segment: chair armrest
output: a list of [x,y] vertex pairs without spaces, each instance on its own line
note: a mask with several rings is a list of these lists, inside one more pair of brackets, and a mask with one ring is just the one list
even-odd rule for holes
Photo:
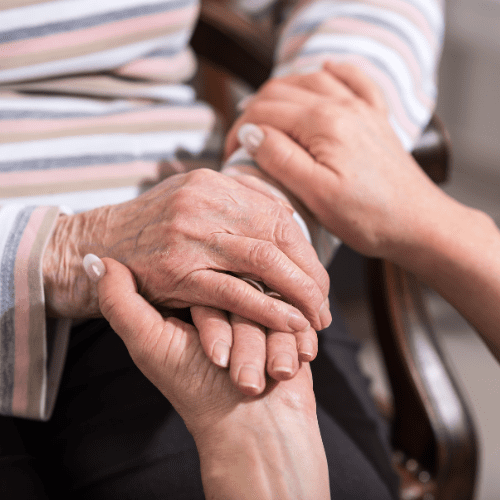
[[368,287],[376,330],[391,385],[394,403],[392,427],[392,443],[395,450],[402,451],[405,457],[413,459],[431,474],[439,500],[469,500],[473,497],[477,468],[477,442],[473,424],[464,398],[461,394],[452,369],[440,347],[425,307],[420,284],[414,276],[391,263],[377,259],[370,259],[368,263]]

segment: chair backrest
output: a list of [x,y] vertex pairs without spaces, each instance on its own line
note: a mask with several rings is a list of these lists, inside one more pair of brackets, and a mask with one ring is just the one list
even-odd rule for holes
[[[408,499],[470,500],[473,496],[477,467],[477,443],[473,423],[450,366],[440,348],[424,305],[420,285],[414,276],[386,261],[370,259],[368,263],[370,298],[375,328],[384,357],[393,395],[394,406],[391,411],[392,439],[395,452],[395,466],[401,477],[401,499]],[[231,11],[225,0],[203,0],[200,20],[190,43],[202,61],[203,87],[199,87],[201,95],[206,98],[228,118],[234,117],[233,110],[228,108],[228,83],[235,78],[254,90],[268,78],[273,64],[273,33],[262,31],[243,17]],[[445,129],[437,117],[433,118],[412,154],[434,182],[442,182],[447,178],[450,161],[450,142]]]

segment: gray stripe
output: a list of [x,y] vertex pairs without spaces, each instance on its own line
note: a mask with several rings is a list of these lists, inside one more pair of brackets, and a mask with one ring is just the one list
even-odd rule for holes
[[[415,117],[409,108],[408,102],[409,96],[401,90],[394,75],[394,72],[392,68],[381,60],[365,55],[367,54],[351,53],[357,55],[361,55],[372,63],[384,72],[394,85],[400,97],[403,108],[409,120],[418,127],[422,127],[422,123]],[[324,53],[325,49],[316,49],[314,50],[306,50],[301,52],[299,56],[306,55],[312,55]],[[328,48],[328,52],[331,54],[338,54],[342,55],[346,54],[346,50],[340,50]]]
[[[420,67],[423,68],[426,66],[419,53],[416,46],[412,41],[404,30],[399,26],[390,23],[377,17],[364,15],[364,14],[357,15],[349,14],[350,19],[355,19],[366,22],[375,26],[380,27],[394,34],[404,42],[410,49],[417,61]],[[294,34],[308,33],[316,27],[318,23],[312,22],[314,23],[305,23],[298,26],[296,30],[294,30]],[[368,35],[360,33],[360,36],[366,36]]]
[[57,158],[42,158],[30,160],[25,160],[13,162],[0,162],[0,173],[22,171],[26,171],[28,175],[30,171],[36,171],[67,168],[74,168],[104,164],[114,164],[135,161],[165,161],[173,158],[174,156],[179,159],[186,158],[200,160],[215,160],[220,157],[220,151],[215,151],[205,150],[201,154],[194,157],[188,153],[184,154],[171,151],[148,153],[140,156],[129,154],[87,155]]
[[[176,101],[171,101],[141,108],[133,107],[119,110],[115,109],[111,109],[107,111],[100,112],[90,111],[66,111],[68,112],[22,109],[12,109],[0,110],[0,120],[33,119],[60,119],[69,118],[92,117],[101,117],[140,112],[147,111],[152,109],[156,110],[166,108],[180,108],[193,109],[198,107],[205,110],[207,106],[198,102],[189,103]],[[15,105],[15,101],[11,104]]]
[[180,46],[176,48],[172,47],[163,47],[155,50],[145,55],[144,58],[163,57],[170,57],[168,58],[175,56],[187,48],[184,44],[181,44]]
[[[161,4],[144,5],[127,9],[98,14],[76,19],[65,21],[49,23],[42,25],[0,32],[0,43],[4,43],[45,36],[61,33],[84,29],[100,25],[147,15],[159,13],[182,8],[197,2],[194,0],[178,0],[178,1],[159,3]],[[67,7],[70,8],[70,3]]]
[[14,229],[7,239],[0,265],[0,367],[0,413],[6,415],[12,414],[12,401],[14,381],[15,337],[15,327],[14,318],[15,308],[14,271],[17,252],[24,230],[35,207],[28,207],[17,214],[14,225]]

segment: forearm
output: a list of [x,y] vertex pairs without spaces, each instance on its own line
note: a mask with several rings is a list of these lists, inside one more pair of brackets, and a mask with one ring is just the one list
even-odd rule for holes
[[434,216],[427,219],[424,229],[416,230],[412,244],[397,250],[398,256],[393,258],[397,263],[413,272],[447,299],[479,332],[495,356],[500,361],[500,269],[500,232],[492,219],[484,213],[465,206],[446,197],[442,204],[434,206]]
[[200,458],[203,484],[207,499],[216,500],[251,499],[256,498],[260,500],[273,499],[329,499],[328,467],[316,417],[310,419],[290,416],[290,412],[276,411],[268,407],[265,416],[261,412],[253,418],[245,420],[243,425],[227,425],[219,432],[213,430],[196,439]]

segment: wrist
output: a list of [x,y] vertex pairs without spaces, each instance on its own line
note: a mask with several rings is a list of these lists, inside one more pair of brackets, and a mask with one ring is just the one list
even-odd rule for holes
[[219,500],[239,498],[243,500],[248,498],[271,499],[330,499],[329,492],[328,467],[315,413],[305,413],[287,408],[258,404],[254,411],[249,413],[245,407],[243,415],[237,417],[238,409],[226,419],[221,420],[214,426],[206,427],[204,432],[193,433],[199,453],[205,496]]
[[102,245],[94,242],[102,241],[98,234],[96,221],[98,217],[98,209],[74,215],[61,215],[56,222],[53,232],[49,240],[42,259],[42,270],[44,286],[46,315],[50,317],[63,318],[81,318],[100,317],[100,313],[96,288],[89,282],[82,265],[83,256],[89,253],[95,253],[102,256]]
[[404,268],[414,273],[432,286],[438,270],[451,269],[460,263],[466,266],[469,261],[478,257],[478,244],[486,235],[491,234],[491,226],[495,225],[490,217],[483,212],[464,205],[440,191],[437,199],[428,202],[426,210],[420,210],[418,215],[408,225],[409,235],[393,245],[389,259]]

